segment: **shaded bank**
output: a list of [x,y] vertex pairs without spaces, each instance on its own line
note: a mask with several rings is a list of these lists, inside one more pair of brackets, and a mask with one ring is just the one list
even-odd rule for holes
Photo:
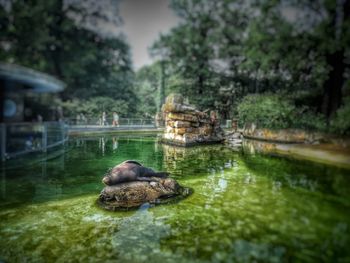
[[258,153],[274,155],[278,155],[286,157],[299,159],[322,163],[336,166],[344,168],[350,169],[350,149],[334,144],[320,144],[316,145],[306,144],[285,144],[254,140],[247,140],[247,139],[243,141],[243,149],[250,153]]

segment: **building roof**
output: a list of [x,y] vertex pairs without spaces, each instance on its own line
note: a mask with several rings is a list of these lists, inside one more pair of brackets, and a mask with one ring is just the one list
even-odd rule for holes
[[[65,87],[65,83],[51,76],[28,68],[13,64],[0,63],[0,79],[4,80],[10,84],[19,84],[24,87],[26,91],[36,92],[40,93],[45,92],[58,92],[62,91]],[[7,87],[11,87],[13,85],[6,85]]]

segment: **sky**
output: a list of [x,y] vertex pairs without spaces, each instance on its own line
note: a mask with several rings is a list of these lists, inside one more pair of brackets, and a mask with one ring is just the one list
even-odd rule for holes
[[169,4],[169,0],[122,0],[119,5],[119,11],[123,20],[123,24],[121,29],[125,34],[131,47],[134,68],[137,70],[144,65],[151,64],[153,60],[148,53],[148,49],[159,36],[160,32],[165,33],[178,24],[179,20],[173,12],[168,6]]

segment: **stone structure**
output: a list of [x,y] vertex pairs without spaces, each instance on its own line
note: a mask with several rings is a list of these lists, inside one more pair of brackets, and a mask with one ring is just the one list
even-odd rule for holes
[[215,112],[213,110],[209,115],[204,112],[198,111],[195,107],[185,103],[183,96],[179,94],[171,94],[166,99],[166,101],[162,108],[162,110],[165,116],[165,131],[161,142],[179,146],[189,146],[208,143],[217,143],[222,141],[224,135],[222,129],[220,128],[220,124]]
[[318,143],[322,141],[326,140],[326,136],[324,134],[317,132],[309,132],[304,130],[294,129],[275,129],[277,130],[263,128],[259,128],[253,123],[251,124],[246,124],[243,130],[243,135],[245,138],[252,139],[284,143]]
[[158,173],[149,168],[143,166],[135,161],[125,161],[115,167],[104,177],[102,181],[106,186],[101,193],[98,200],[98,204],[105,209],[114,211],[117,210],[126,210],[138,207],[145,203],[153,205],[175,201],[186,197],[192,193],[191,189],[180,186],[174,179],[167,177],[166,173]]
[[145,181],[134,181],[105,187],[100,194],[98,201],[100,206],[108,210],[125,210],[139,207],[143,204],[148,203],[151,205],[163,204],[181,199],[185,197],[191,193],[191,189],[180,186],[174,179],[168,178],[163,179],[161,178],[152,178],[155,180],[151,182]]

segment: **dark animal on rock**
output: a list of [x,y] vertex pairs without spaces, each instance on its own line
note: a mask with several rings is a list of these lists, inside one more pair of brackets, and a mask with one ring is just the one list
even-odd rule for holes
[[169,173],[161,172],[156,172],[149,168],[145,167],[137,161],[128,160],[112,168],[109,172],[102,180],[104,184],[109,186],[118,184],[126,182],[139,181],[156,181],[151,177],[162,178],[167,178]]

